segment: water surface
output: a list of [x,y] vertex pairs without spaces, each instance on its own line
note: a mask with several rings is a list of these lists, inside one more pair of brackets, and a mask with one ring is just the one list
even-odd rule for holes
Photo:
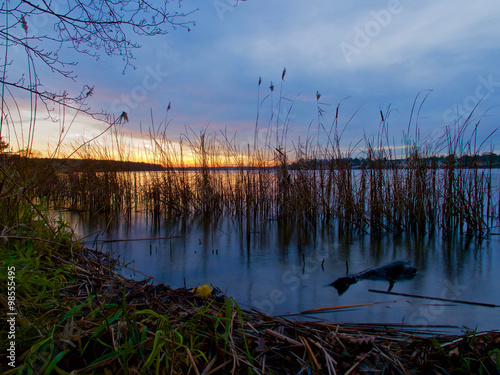
[[[435,326],[455,326],[465,329],[491,330],[500,328],[500,308],[488,307],[373,293],[369,289],[387,291],[389,284],[385,281],[362,280],[353,285],[342,295],[327,284],[346,274],[346,261],[351,273],[399,259],[410,259],[418,269],[418,275],[414,279],[395,283],[392,292],[500,305],[500,239],[497,235],[480,241],[457,238],[445,241],[438,234],[432,237],[396,236],[390,234],[379,236],[353,235],[348,238],[339,238],[333,227],[325,226],[315,230],[308,228],[300,233],[295,226],[268,222],[252,232],[249,247],[239,222],[229,219],[206,221],[198,219],[153,223],[140,214],[134,215],[126,222],[122,217],[111,220],[92,214],[64,214],[78,234],[86,238],[87,244],[101,247],[142,273],[125,268],[123,274],[140,280],[147,274],[173,287],[194,287],[205,284],[216,286],[235,299],[244,308],[256,308],[270,315],[287,315],[322,307],[370,304],[332,312],[302,315],[294,315],[294,319],[321,319],[338,322],[377,323],[394,324],[399,326],[416,324],[426,326],[436,332]],[[151,239],[170,235],[172,239]]]

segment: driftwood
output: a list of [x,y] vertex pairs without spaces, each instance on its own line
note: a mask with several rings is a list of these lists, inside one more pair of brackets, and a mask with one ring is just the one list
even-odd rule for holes
[[467,301],[454,299],[450,299],[438,297],[434,297],[402,293],[387,291],[369,289],[370,292],[385,294],[417,298],[435,300],[450,302],[464,304],[480,306],[496,308],[494,307],[500,307],[500,305],[498,305],[487,303]]

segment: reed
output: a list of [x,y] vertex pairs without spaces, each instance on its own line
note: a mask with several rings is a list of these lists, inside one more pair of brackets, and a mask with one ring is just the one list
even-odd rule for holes
[[398,233],[407,231],[422,235],[440,229],[449,234],[453,232],[482,235],[487,234],[498,222],[498,194],[492,186],[492,168],[464,168],[463,158],[450,154],[445,165],[438,166],[429,154],[416,147],[410,151],[406,160],[389,160],[383,150],[368,143],[364,169],[352,170],[350,157],[332,158],[320,161],[303,157],[293,164],[289,161],[286,150],[276,149],[275,166],[244,165],[240,159],[234,168],[217,165],[216,157],[221,151],[213,149],[215,138],[208,145],[202,133],[195,148],[199,153],[199,167],[193,170],[184,168],[169,168],[159,171],[129,172],[113,167],[100,168],[82,158],[73,171],[53,175],[44,185],[36,184],[26,192],[33,198],[78,211],[90,210],[98,212],[131,214],[134,209],[156,218],[171,218],[191,214],[214,218],[227,214],[254,226],[269,220],[282,220],[300,223],[305,227],[316,227],[319,222],[335,224],[341,234],[353,231],[380,233],[384,231]]
[[[215,133],[206,128],[198,132],[188,127],[178,140],[168,137],[168,117],[157,126],[153,119],[146,135],[143,156],[156,167],[143,171],[132,170],[131,163],[134,151],[119,130],[113,128],[108,146],[98,143],[81,142],[70,154],[78,159],[54,159],[44,164],[31,155],[21,156],[4,153],[3,157],[8,163],[15,164],[26,193],[32,200],[77,211],[90,211],[129,217],[138,210],[159,223],[162,218],[170,220],[189,215],[211,219],[229,215],[239,221],[242,231],[249,239],[251,233],[270,220],[286,222],[306,231],[317,227],[320,223],[335,228],[341,236],[353,233],[396,233],[409,232],[417,235],[432,234],[438,231],[448,236],[456,233],[472,236],[485,236],[497,227],[500,214],[498,185],[493,176],[494,164],[484,164],[483,151],[488,138],[479,143],[477,133],[481,118],[474,120],[472,114],[448,129],[444,136],[433,143],[420,140],[416,119],[427,96],[415,100],[407,129],[400,144],[389,138],[390,107],[380,114],[379,134],[352,142],[350,148],[342,149],[342,135],[346,126],[350,125],[352,116],[342,126],[340,104],[335,108],[330,124],[326,126],[327,114],[317,92],[317,131],[310,129],[310,137],[304,140],[288,140],[290,116],[294,101],[283,97],[284,70],[277,101],[273,84],[262,101],[260,80],[254,144],[239,145],[236,135],[224,131]],[[268,120],[263,114],[265,104],[270,104]],[[119,155],[121,163],[111,163]],[[258,136],[262,131],[266,134],[264,138]]]

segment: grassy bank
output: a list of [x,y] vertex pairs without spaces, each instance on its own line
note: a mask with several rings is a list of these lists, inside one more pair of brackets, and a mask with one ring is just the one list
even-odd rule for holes
[[432,337],[418,335],[418,327],[392,328],[383,326],[310,322],[298,322],[283,318],[272,318],[257,312],[242,310],[234,300],[219,296],[203,297],[189,290],[174,290],[162,284],[153,285],[150,279],[139,282],[124,278],[116,272],[118,265],[108,255],[86,249],[65,223],[49,221],[41,208],[28,203],[24,191],[16,181],[15,173],[3,174],[1,202],[0,289],[4,315],[9,308],[8,270],[14,270],[15,292],[15,368],[9,366],[9,340],[5,339],[12,331],[6,318],[1,320],[0,358],[3,374],[223,374],[227,373],[292,374],[349,374],[369,371],[389,373],[499,373],[500,332],[472,333],[451,337]]

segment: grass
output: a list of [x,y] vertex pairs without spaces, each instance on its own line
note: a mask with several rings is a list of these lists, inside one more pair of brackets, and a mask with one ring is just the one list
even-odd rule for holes
[[[234,300],[213,296],[203,298],[186,289],[173,290],[162,284],[153,285],[149,280],[135,281],[123,278],[115,272],[117,264],[105,254],[84,248],[64,223],[52,223],[52,230],[41,230],[46,224],[35,215],[14,235],[8,234],[1,246],[1,277],[4,281],[7,266],[16,267],[17,292],[16,347],[17,359],[15,368],[6,367],[6,339],[1,342],[2,371],[6,374],[76,374],[161,374],[264,373],[268,374],[295,373],[310,373],[346,374],[361,370],[394,373],[418,372],[461,373],[498,373],[498,351],[500,336],[498,332],[479,333],[475,332],[450,337],[419,335],[419,327],[391,328],[386,326],[293,321],[285,318],[273,318],[257,312],[242,310]],[[2,320],[2,338],[6,333],[6,323]],[[2,282],[1,295],[5,300],[6,288]]]
[[[462,373],[498,373],[500,336],[499,332],[471,333],[450,337],[420,334],[423,327],[391,327],[375,325],[302,322],[267,316],[258,312],[241,309],[235,300],[219,296],[200,297],[190,289],[172,289],[162,284],[153,284],[150,280],[136,281],[124,278],[117,271],[118,264],[107,254],[85,248],[65,221],[50,221],[43,206],[32,203],[22,176],[4,162],[1,167],[0,224],[2,229],[0,245],[0,280],[8,280],[8,270],[14,267],[16,286],[16,362],[14,368],[7,366],[8,340],[0,340],[1,371],[6,374],[121,374],[138,373],[142,374],[283,373],[353,373],[360,370],[394,373],[419,372]],[[236,192],[246,192],[241,199],[246,208],[230,207],[238,215],[239,210],[247,215],[259,204],[251,185],[272,172],[286,176],[281,188],[272,177],[268,183],[281,190],[280,210],[298,210],[288,200],[299,194],[308,210],[303,217],[309,226],[320,208],[307,201],[308,194],[315,193],[305,171],[292,172],[284,162],[280,172],[264,170],[262,174],[243,169],[237,172],[237,179],[228,178],[228,185]],[[384,170],[374,169],[365,172],[365,182],[353,180],[355,194],[371,179],[383,187],[379,192],[386,192],[388,181]],[[346,179],[352,174],[349,168],[334,168],[324,171],[315,171],[317,178]],[[191,177],[183,171],[174,171],[177,176],[188,178],[191,184],[214,184],[213,179],[220,174],[207,169],[207,177]],[[1,281],[0,286],[1,303],[8,308],[7,282]],[[5,318],[0,324],[2,338],[6,337],[9,327]],[[161,172],[157,177],[165,184],[177,182]],[[291,181],[304,186],[300,192],[290,188]],[[346,223],[356,210],[343,213]],[[393,169],[389,178],[400,178]]]
[[[381,113],[380,135],[364,139],[349,150],[342,150],[338,107],[331,125],[327,127],[318,92],[317,139],[309,138],[304,142],[287,143],[290,109],[282,98],[283,80],[276,105],[271,93],[259,102],[255,129],[263,128],[261,110],[269,98],[273,112],[267,124],[265,141],[243,149],[227,131],[216,134],[203,130],[198,133],[188,128],[178,144],[167,137],[165,129],[149,129],[149,159],[166,167],[162,171],[128,172],[109,162],[98,165],[90,160],[110,160],[112,155],[120,155],[125,165],[132,154],[113,132],[117,151],[85,143],[75,151],[80,161],[54,160],[50,163],[2,152],[0,170],[0,280],[8,280],[8,269],[16,269],[16,369],[7,367],[7,340],[0,342],[0,354],[4,373],[160,374],[261,373],[353,373],[366,370],[393,373],[422,372],[499,373],[499,332],[475,333],[451,337],[421,336],[421,327],[390,327],[374,325],[298,322],[241,309],[233,299],[216,297],[202,298],[189,289],[174,290],[162,284],[125,279],[116,271],[119,266],[109,255],[85,248],[66,222],[50,220],[44,207],[64,207],[79,211],[94,211],[129,219],[137,210],[157,221],[198,215],[210,220],[225,215],[237,221],[250,244],[251,233],[271,220],[296,229],[300,237],[319,225],[334,227],[342,237],[357,233],[413,233],[419,237],[426,234],[486,236],[498,225],[500,210],[492,165],[480,169],[475,163],[483,149],[474,143],[478,123],[468,118],[457,126],[457,133],[447,132],[439,145],[430,145],[406,134],[400,148],[387,138],[388,114]],[[353,156],[362,155],[364,167],[355,171],[351,164]],[[1,301],[8,308],[7,283],[0,283]],[[186,168],[188,154],[194,159],[196,171]],[[2,319],[2,338],[7,334],[8,324]],[[444,154],[447,162],[438,166],[436,159]],[[320,133],[328,140],[324,146],[318,142]],[[464,136],[471,127],[472,135]]]

